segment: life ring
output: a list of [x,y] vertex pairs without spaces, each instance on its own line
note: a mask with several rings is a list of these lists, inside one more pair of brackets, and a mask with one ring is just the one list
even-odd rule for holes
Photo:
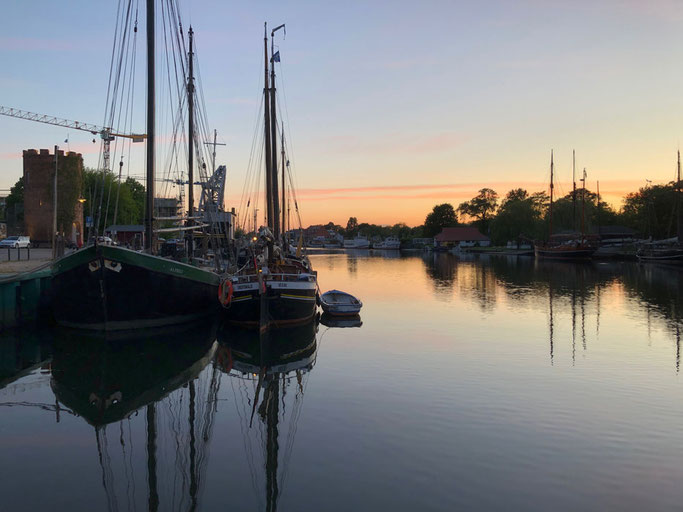
[[231,302],[233,295],[233,286],[231,280],[225,280],[219,285],[218,294],[218,299],[222,306],[227,307]]

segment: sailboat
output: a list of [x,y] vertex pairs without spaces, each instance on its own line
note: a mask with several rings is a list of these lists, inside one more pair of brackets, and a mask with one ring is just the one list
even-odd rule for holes
[[[583,228],[584,225],[582,217],[582,229],[578,240],[573,236],[567,240],[563,240],[553,236],[552,230],[554,190],[554,160],[553,153],[551,150],[550,175],[550,195],[549,218],[549,240],[545,242],[536,241],[534,245],[534,249],[536,258],[547,258],[558,259],[581,260],[590,259],[595,251],[597,250],[597,246],[590,243],[585,234]],[[584,171],[584,192],[585,190],[585,169]]]
[[[188,321],[215,311],[218,306],[216,298],[220,279],[213,271],[155,255],[154,233],[155,129],[155,17],[154,0],[147,0],[147,126],[146,149],[146,197],[144,251],[140,252],[116,246],[95,244],[70,254],[54,262],[51,292],[53,317],[58,324],[71,327],[101,330],[117,330],[152,327]],[[188,101],[190,105],[193,92],[191,76],[187,83]],[[192,149],[189,153],[190,197],[192,188]],[[193,207],[190,198],[190,218]],[[189,141],[194,136],[190,132]],[[190,109],[190,120],[193,114]]]
[[264,125],[265,182],[267,214],[267,226],[261,228],[244,249],[245,256],[238,262],[238,267],[232,272],[228,273],[222,282],[218,293],[220,302],[223,306],[225,318],[228,322],[265,330],[272,326],[280,327],[305,323],[311,320],[316,312],[318,291],[317,276],[308,258],[302,251],[303,239],[299,240],[298,247],[293,251],[285,237],[286,228],[285,185],[286,163],[283,140],[281,157],[282,175],[282,201],[278,195],[278,167],[275,72],[275,63],[280,61],[279,52],[274,52],[274,34],[285,26],[281,25],[271,31],[271,54],[269,59],[267,25],[264,32],[264,59],[265,63],[264,90]]
[[678,151],[677,166],[676,197],[677,231],[677,236],[671,239],[655,241],[641,247],[636,254],[639,262],[646,263],[655,263],[674,264],[679,265],[683,264],[683,244],[681,243],[683,239],[683,211],[681,203],[681,166],[680,151]]

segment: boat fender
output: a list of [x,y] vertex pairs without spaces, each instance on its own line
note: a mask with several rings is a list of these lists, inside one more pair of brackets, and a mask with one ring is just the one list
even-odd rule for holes
[[233,294],[233,286],[231,280],[225,280],[219,285],[218,294],[219,301],[223,307],[227,307],[231,302]]

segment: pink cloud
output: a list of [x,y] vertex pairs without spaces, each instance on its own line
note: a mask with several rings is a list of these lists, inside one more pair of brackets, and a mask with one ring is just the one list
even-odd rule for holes
[[409,134],[388,134],[382,137],[368,138],[351,135],[342,135],[319,138],[320,144],[327,146],[328,150],[344,153],[352,152],[357,153],[387,153],[391,152],[404,153],[430,153],[430,152],[451,150],[460,145],[467,140],[466,136],[453,132],[444,132],[429,135]]

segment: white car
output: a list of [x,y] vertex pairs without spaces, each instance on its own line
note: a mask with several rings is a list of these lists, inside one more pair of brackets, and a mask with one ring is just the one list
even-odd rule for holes
[[8,247],[15,248],[26,247],[30,247],[30,236],[10,236],[1,241],[0,242],[0,247]]

